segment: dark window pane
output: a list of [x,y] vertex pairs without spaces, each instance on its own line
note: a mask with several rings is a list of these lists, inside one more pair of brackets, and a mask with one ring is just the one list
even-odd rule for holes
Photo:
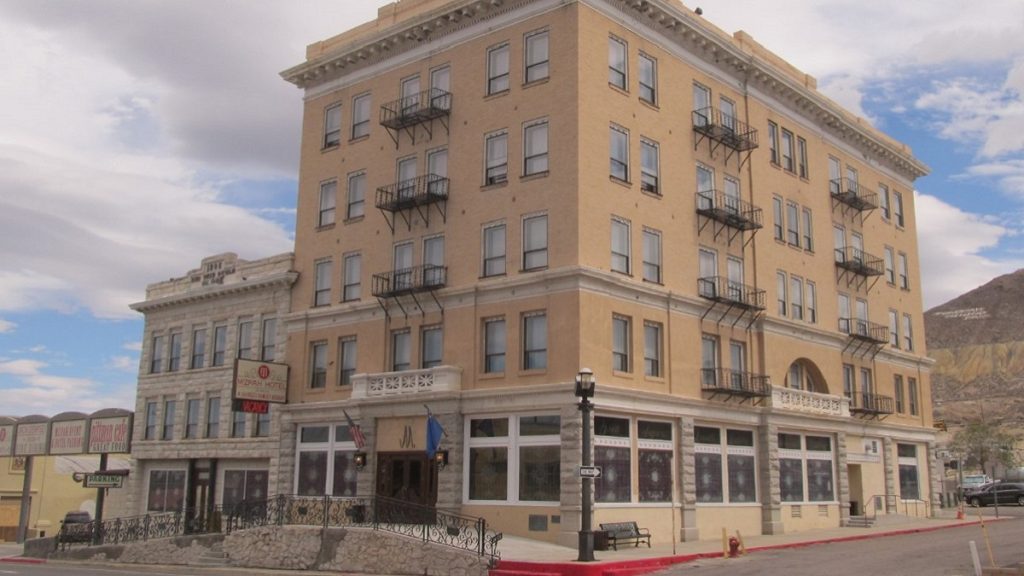
[[356,468],[354,460],[354,452],[346,451],[348,452],[337,451],[334,455],[334,474],[332,496],[356,496]]
[[266,470],[247,470],[245,478],[245,499],[249,501],[257,501],[266,499],[268,492],[268,474]]
[[299,452],[298,495],[309,496],[321,496],[325,494],[326,488],[327,460],[327,452]]
[[920,499],[919,485],[918,480],[918,470],[916,465],[906,465],[900,464],[899,469],[900,495],[902,499],[911,500]]
[[701,427],[695,427],[695,442],[699,444],[709,444],[720,445],[721,441],[720,437],[721,433],[720,429],[716,428]]
[[801,436],[794,434],[786,434],[780,433],[778,436],[779,449],[784,449],[801,450]]
[[335,442],[349,442],[353,441],[350,430],[348,425],[340,425],[335,427]]
[[629,438],[629,419],[595,416],[594,421],[594,434],[598,436],[618,437]]
[[302,428],[300,442],[305,443],[312,443],[329,442],[329,428],[325,426],[318,426],[316,427],[306,427]]
[[640,450],[638,454],[639,482],[639,501],[644,502],[670,502],[672,498],[672,452],[657,450]]
[[729,501],[733,503],[752,502],[756,501],[755,460],[753,456],[739,455],[728,455]]
[[741,446],[752,447],[754,443],[753,431],[737,430],[731,430],[727,430],[727,444],[730,446]]
[[507,448],[501,447],[470,448],[469,495],[469,500],[490,500],[503,501],[507,499],[508,460]]
[[831,451],[831,443],[829,437],[806,436],[807,451]]
[[230,510],[244,499],[245,493],[245,470],[226,470],[224,474],[223,501],[224,510]]
[[536,447],[520,447],[519,493],[519,501],[560,501],[560,481],[559,476],[560,454],[560,446],[540,446]]
[[595,481],[594,486],[595,502],[627,502],[631,501],[630,454],[630,449],[622,447],[596,446],[595,451],[595,465],[600,466],[603,474]]
[[147,510],[151,512],[163,512],[165,509],[165,503],[166,481],[167,471],[161,470],[155,470],[150,473],[148,500]]
[[556,415],[552,416],[532,416],[520,418],[520,436],[555,435],[560,435],[560,417]]
[[714,502],[723,502],[722,477],[722,456],[718,454],[699,453],[695,454],[696,465],[697,503]]
[[471,420],[471,437],[508,437],[508,418],[495,418],[493,419],[475,419]]
[[809,459],[807,462],[808,488],[809,500],[813,502],[830,501],[834,500],[832,460],[823,460]]
[[784,458],[779,460],[780,466],[780,478],[781,500],[784,502],[801,502],[804,500],[803,487],[803,465],[802,460],[796,459],[786,459]]
[[909,458],[916,458],[917,454],[916,445],[910,444],[897,444],[898,452],[898,456],[902,458],[904,457]]

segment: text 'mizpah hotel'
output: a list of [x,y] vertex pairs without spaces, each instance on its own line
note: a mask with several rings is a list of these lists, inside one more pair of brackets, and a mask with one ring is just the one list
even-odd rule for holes
[[[719,538],[723,527],[754,536],[845,525],[853,514],[928,513],[938,504],[937,470],[919,278],[913,183],[928,170],[910,151],[819,93],[814,80],[740,32],[728,35],[676,0],[405,0],[382,7],[376,20],[307,47],[307,60],[282,74],[303,91],[304,112],[291,312],[286,318],[289,404],[282,409],[282,493],[392,496],[480,516],[502,532],[575,546],[580,523],[581,418],[572,382],[583,366],[596,373],[594,461],[604,472],[595,485],[595,523],[636,520],[660,541]],[[424,454],[426,406],[444,423],[446,467]],[[366,434],[367,465],[358,470],[344,409]]]

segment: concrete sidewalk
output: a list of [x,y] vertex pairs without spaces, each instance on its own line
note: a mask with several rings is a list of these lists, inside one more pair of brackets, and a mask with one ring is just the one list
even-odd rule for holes
[[[642,574],[675,564],[699,559],[723,556],[721,539],[671,544],[655,544],[649,548],[642,544],[638,547],[627,547],[617,550],[595,551],[595,563],[577,563],[577,549],[520,538],[506,536],[499,545],[501,560],[493,573],[497,576],[511,576],[517,574],[558,574],[574,576],[628,574]],[[970,511],[965,519],[957,520],[954,514],[936,518],[890,517],[878,525],[868,528],[835,528],[765,536],[743,536],[747,552],[874,538],[975,525],[979,523],[976,511]],[[985,513],[984,522],[997,521],[990,513]]]

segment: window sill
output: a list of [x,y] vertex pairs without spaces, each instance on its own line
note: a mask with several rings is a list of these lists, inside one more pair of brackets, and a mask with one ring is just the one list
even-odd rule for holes
[[334,229],[334,228],[336,224],[332,222],[332,223],[322,225],[315,228],[315,231],[318,232],[328,231]]
[[508,182],[506,179],[505,181],[489,184],[485,184],[481,186],[480,191],[487,191],[504,188],[508,186]]
[[485,101],[502,97],[507,95],[510,93],[510,89],[506,88],[506,89],[499,91],[485,94],[484,99]]
[[522,273],[531,273],[545,271],[549,268],[546,266],[541,266],[543,267],[539,267],[527,269],[520,269],[519,272]]
[[664,286],[663,282],[659,280],[651,280],[643,277],[642,282],[649,284],[660,286]]
[[324,153],[336,150],[340,148],[340,141],[339,143],[330,145],[328,146],[323,146],[320,151]]
[[545,171],[528,174],[520,175],[520,182],[528,182],[534,180],[546,178],[550,175],[549,171],[545,170]]
[[348,142],[350,145],[353,144],[367,140],[370,138],[370,134],[366,134],[364,135],[363,135],[351,138]]
[[346,225],[353,224],[363,221],[365,219],[365,215],[356,216],[346,219],[342,222]]
[[493,373],[480,373],[478,376],[478,380],[497,380],[505,378],[505,372],[495,372]]
[[615,91],[625,96],[629,96],[629,91],[625,88],[619,86],[610,82],[609,81],[608,86]]
[[544,84],[548,83],[550,79],[550,76],[545,76],[545,77],[533,80],[528,82],[524,82],[520,87],[524,89]]
[[640,104],[655,111],[660,111],[660,108],[657,103],[646,100],[641,97],[639,100]]
[[499,274],[494,274],[482,276],[479,276],[477,279],[482,281],[491,279],[496,278],[503,278],[507,277],[507,273],[501,273]]
[[526,369],[518,371],[517,376],[521,377],[525,377],[543,375],[547,374],[547,368],[543,368],[541,369]]
[[658,383],[665,383],[666,381],[665,377],[660,375],[656,376],[652,375],[648,375],[644,374],[644,380],[646,381]]
[[361,297],[359,298],[353,298],[345,300],[341,300],[340,303],[343,304],[348,304],[357,303],[361,301]]
[[622,377],[631,378],[633,375],[631,371],[627,371],[615,370],[613,368],[612,375],[615,376]]
[[641,193],[646,196],[650,197],[657,200],[661,200],[663,197],[663,195],[657,191],[653,192],[641,189]]
[[622,179],[612,175],[609,175],[609,180],[612,182],[628,188],[632,188],[632,184],[630,181]]

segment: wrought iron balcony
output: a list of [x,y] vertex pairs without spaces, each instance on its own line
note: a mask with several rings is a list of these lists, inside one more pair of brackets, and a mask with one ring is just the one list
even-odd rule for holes
[[394,212],[431,204],[448,199],[449,179],[438,175],[430,174],[377,188],[376,208],[390,212]]
[[870,192],[865,189],[856,181],[849,178],[841,178],[829,181],[830,192],[831,196],[838,201],[858,211],[874,210],[878,205],[878,197],[877,193]]
[[860,319],[852,318],[839,318],[838,325],[839,331],[850,336],[852,338],[879,344],[884,344],[889,342],[889,329],[887,326]]
[[431,89],[381,105],[380,116],[380,125],[393,130],[398,130],[450,115],[452,97],[451,93],[437,88]]
[[771,395],[772,389],[769,376],[760,374],[723,368],[703,368],[701,372],[701,386],[703,391],[748,397],[766,397]]
[[733,228],[743,231],[758,229],[762,228],[762,210],[755,206],[738,198],[713,190],[696,192],[696,209],[698,213]]
[[732,281],[722,276],[698,278],[698,293],[701,297],[718,302],[725,303],[748,309],[761,310],[765,309],[765,291],[740,283]]
[[851,413],[875,415],[885,415],[894,413],[894,400],[892,397],[869,393],[855,393],[850,400],[850,409]]
[[431,291],[445,286],[446,282],[447,267],[434,265],[425,265],[415,267],[400,269],[373,275],[372,296],[379,298],[386,298]]
[[771,404],[772,408],[807,413],[846,417],[850,415],[850,404],[847,398],[839,396],[785,387],[772,387],[772,397]]
[[884,274],[884,263],[882,259],[851,246],[848,246],[840,248],[836,248],[834,253],[836,266],[862,276],[879,276]]
[[723,113],[711,106],[692,111],[693,129],[698,133],[724,145],[737,152],[744,152],[758,148],[758,139],[757,130],[732,116]]

